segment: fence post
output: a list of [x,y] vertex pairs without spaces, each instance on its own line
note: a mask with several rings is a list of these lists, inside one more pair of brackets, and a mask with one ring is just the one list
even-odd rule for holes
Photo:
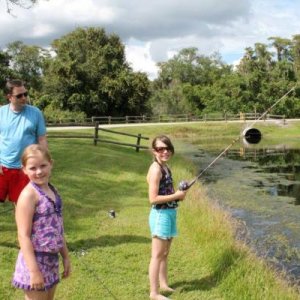
[[128,116],[125,116],[125,123],[129,123],[129,119]]
[[240,120],[241,120],[245,122],[246,120],[246,114],[242,112],[240,112]]
[[108,124],[111,124],[111,116],[108,116]]
[[94,144],[96,147],[98,139],[98,135],[99,127],[98,129],[99,123],[100,122],[95,122],[95,127],[94,140]]
[[286,125],[286,119],[284,114],[283,117],[283,125]]
[[137,139],[137,143],[136,152],[139,152],[139,150],[140,146],[139,148],[141,139],[141,134],[138,134]]

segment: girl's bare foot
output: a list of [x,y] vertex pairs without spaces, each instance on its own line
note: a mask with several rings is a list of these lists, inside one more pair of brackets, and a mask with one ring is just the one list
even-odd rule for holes
[[175,289],[172,288],[168,286],[162,286],[160,287],[161,291],[168,292],[175,292]]
[[150,299],[153,300],[171,300],[171,299],[164,296],[160,294],[150,294]]

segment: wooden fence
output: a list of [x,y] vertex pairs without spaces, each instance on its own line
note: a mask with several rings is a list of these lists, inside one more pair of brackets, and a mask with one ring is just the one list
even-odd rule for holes
[[[99,127],[99,122],[96,122],[95,125],[94,135],[72,134],[64,134],[54,133],[52,132],[47,135],[48,138],[84,138],[93,140],[95,147],[98,143],[98,142],[115,144],[120,145],[132,147],[136,148],[136,152],[139,152],[140,149],[149,149],[149,147],[141,145],[141,140],[149,140],[149,138],[147,137],[142,136],[140,133],[136,135],[107,129]],[[127,143],[123,142],[119,142],[102,138],[99,137],[99,131],[103,131],[108,132],[114,134],[122,135],[136,138],[136,144]]]
[[[47,121],[47,127],[58,126],[93,126],[97,121],[99,125],[112,124],[119,124],[142,123],[162,123],[175,122],[212,121],[223,121],[238,120],[243,121],[260,119],[262,114],[256,113],[245,113],[241,112],[237,114],[221,113],[215,113],[205,114],[202,116],[198,116],[190,114],[159,115],[153,116],[139,115],[141,116],[125,116],[121,117],[103,116],[89,118],[83,119],[59,119],[55,121]],[[263,120],[272,119],[280,119],[285,123],[285,115],[277,115],[267,114]]]
[[[150,139],[147,137],[145,137],[140,134],[136,135],[120,132],[107,129],[99,127],[99,122],[96,122],[95,125],[94,143],[95,147],[99,141],[100,142],[115,144],[127,146],[134,147],[136,148],[136,152],[140,152],[139,151],[140,148],[145,149],[149,149],[149,147],[143,146],[139,143],[141,143],[141,139],[148,140]],[[128,136],[137,138],[136,144],[134,144],[119,142],[114,141],[105,139],[99,137],[99,131],[102,131],[120,135]]]

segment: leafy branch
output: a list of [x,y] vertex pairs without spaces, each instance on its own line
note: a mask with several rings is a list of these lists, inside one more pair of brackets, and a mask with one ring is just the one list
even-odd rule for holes
[[5,0],[6,4],[7,12],[8,13],[12,15],[13,15],[12,12],[13,9],[11,8],[14,6],[18,6],[24,9],[29,9],[33,7],[38,1],[39,0]]

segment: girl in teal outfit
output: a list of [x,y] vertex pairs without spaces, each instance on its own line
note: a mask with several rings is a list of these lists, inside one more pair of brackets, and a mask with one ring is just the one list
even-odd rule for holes
[[149,222],[152,238],[152,243],[151,260],[149,266],[150,294],[150,299],[155,300],[166,300],[168,298],[160,294],[160,290],[170,292],[175,291],[168,285],[167,268],[167,261],[170,248],[173,237],[177,236],[177,229],[176,224],[178,201],[184,200],[187,191],[174,190],[171,170],[169,168],[167,163],[174,153],[174,148],[171,141],[167,136],[161,135],[153,139],[152,146],[152,151],[154,156],[154,160],[149,169],[147,176],[147,180],[149,187],[149,200],[152,206],[149,217]]

